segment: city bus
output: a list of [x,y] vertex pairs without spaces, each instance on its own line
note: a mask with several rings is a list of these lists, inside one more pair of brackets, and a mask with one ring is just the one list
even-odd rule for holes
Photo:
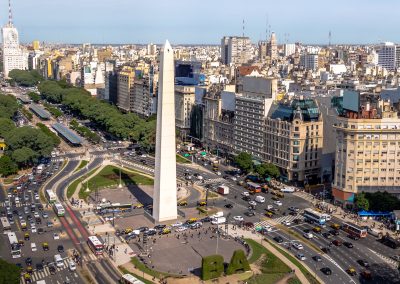
[[144,282],[138,279],[132,275],[130,274],[125,274],[123,275],[122,275],[119,282],[122,284],[144,284]]
[[20,258],[21,256],[21,249],[17,238],[15,232],[9,232],[8,234],[9,244],[10,242],[11,252],[12,258]]
[[252,193],[259,193],[261,192],[261,188],[260,184],[259,184],[252,182],[247,182],[246,184],[246,188]]
[[48,199],[49,204],[50,203],[53,203],[57,201],[57,198],[55,194],[52,190],[46,190],[45,194],[47,199]]
[[65,214],[65,210],[61,203],[57,202],[55,204],[54,202],[53,208],[57,216],[64,216]]
[[326,219],[324,215],[324,214],[318,212],[309,208],[307,209],[305,209],[303,214],[306,220],[306,221],[310,221],[314,223],[319,223],[317,224],[323,225],[326,223]]
[[87,243],[89,247],[92,251],[93,253],[97,255],[101,255],[103,254],[104,246],[102,242],[101,242],[97,236],[89,236],[87,242]]
[[3,230],[3,233],[6,234],[10,232],[11,232],[11,226],[8,219],[6,218],[8,217],[1,217],[0,219]]
[[359,238],[363,238],[367,236],[367,229],[362,228],[358,226],[348,223],[344,223],[341,227],[342,230],[346,232],[350,235],[355,236]]

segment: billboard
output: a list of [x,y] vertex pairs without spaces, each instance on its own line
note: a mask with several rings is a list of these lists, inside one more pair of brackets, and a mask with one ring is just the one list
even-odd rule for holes
[[360,97],[359,92],[350,90],[345,90],[343,96],[343,109],[352,111],[357,112],[359,111],[360,107]]

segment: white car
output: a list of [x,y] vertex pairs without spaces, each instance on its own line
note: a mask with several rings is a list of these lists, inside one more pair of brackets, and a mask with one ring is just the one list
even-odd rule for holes
[[171,225],[173,227],[179,227],[183,225],[183,223],[181,222],[177,222]]
[[267,225],[263,226],[263,229],[267,231],[268,232],[272,231],[272,227],[270,225]]
[[36,227],[35,226],[31,226],[31,231],[32,233],[36,233],[37,231]]
[[177,228],[176,231],[178,232],[182,232],[187,230],[188,228],[185,226],[181,226]]
[[237,181],[237,178],[233,176],[231,178],[232,181]]
[[39,200],[39,195],[37,194],[34,195],[35,200]]
[[298,259],[303,261],[306,260],[306,256],[305,258],[304,254],[298,253],[300,254],[296,254],[296,256]]
[[35,243],[33,241],[31,244],[31,250],[34,251],[32,252],[37,251],[37,247]]
[[267,205],[267,210],[269,210],[273,208],[273,205]]
[[274,204],[278,206],[282,206],[283,205],[281,201],[277,200],[278,201],[274,201]]
[[216,175],[221,176],[221,172],[219,170],[218,172],[217,170]]
[[74,261],[73,260],[69,260],[68,262],[68,266],[70,270],[71,271],[75,271],[76,269],[76,265]]
[[38,212],[34,212],[34,216],[35,218],[39,218],[40,216]]
[[242,192],[241,195],[246,196],[250,196],[250,193],[246,191],[244,192]]
[[53,239],[55,240],[59,240],[60,236],[59,238],[59,235],[56,233],[53,234]]
[[235,216],[232,218],[236,221],[243,221],[244,220],[242,216]]
[[293,243],[292,246],[297,249],[300,250],[304,249],[303,248],[302,244],[298,243]]
[[197,178],[199,180],[203,180],[203,177],[200,175],[198,175]]
[[249,204],[253,206],[256,206],[258,204],[254,201],[249,201]]
[[304,233],[303,236],[307,239],[312,239],[313,238],[313,234],[311,233]]
[[287,220],[286,220],[281,223],[287,226],[290,226],[291,224],[291,222]]
[[146,158],[148,156],[146,154],[142,154],[141,156],[142,158]]

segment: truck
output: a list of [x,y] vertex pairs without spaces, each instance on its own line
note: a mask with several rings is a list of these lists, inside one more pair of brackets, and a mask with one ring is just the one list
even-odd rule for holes
[[224,217],[216,217],[218,218],[214,218],[211,222],[213,225],[222,224],[226,222],[226,218]]
[[229,187],[224,185],[222,185],[218,187],[217,192],[220,194],[225,195],[229,194]]
[[41,164],[39,165],[38,165],[36,169],[36,173],[41,173],[43,171],[44,167],[44,166],[45,165]]

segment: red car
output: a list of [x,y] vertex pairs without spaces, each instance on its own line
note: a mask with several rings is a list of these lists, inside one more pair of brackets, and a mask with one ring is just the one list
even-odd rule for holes
[[342,242],[338,240],[333,240],[332,243],[333,244],[336,246],[341,246],[342,244]]

